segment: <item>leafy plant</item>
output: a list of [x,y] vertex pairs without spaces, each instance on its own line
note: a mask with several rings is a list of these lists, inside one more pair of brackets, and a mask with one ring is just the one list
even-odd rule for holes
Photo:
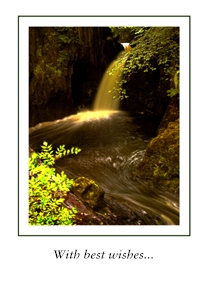
[[33,152],[29,159],[29,225],[73,225],[75,222],[75,216],[77,211],[74,207],[70,210],[64,207],[63,203],[68,192],[71,187],[73,180],[68,178],[63,170],[60,174],[56,172],[55,168],[53,166],[56,160],[70,154],[77,154],[81,151],[78,147],[74,147],[70,150],[66,150],[64,145],[59,146],[55,152],[53,151],[52,146],[45,141],[42,146],[42,151],[39,153]]
[[[125,90],[124,85],[130,78],[131,74],[139,70],[146,72],[154,71],[159,67],[164,72],[164,76],[165,80],[169,80],[173,82],[176,73],[179,69],[179,27],[109,27],[113,30],[114,36],[120,36],[125,31],[130,32],[132,39],[130,42],[132,48],[131,50],[120,55],[118,62],[122,62],[126,58],[125,64],[121,68],[120,73],[121,77],[117,83],[116,87],[114,89],[114,98],[117,94],[115,93],[118,92],[119,98],[122,99],[128,97]],[[108,71],[108,74],[112,74],[120,68],[117,62],[117,66],[113,68],[112,71]]]
[[173,97],[179,93],[179,89],[177,88],[173,88],[169,90],[167,90],[167,94],[169,97]]
[[62,44],[62,43],[66,44],[70,44],[75,43],[82,45],[84,44],[79,36],[78,31],[78,27],[56,27],[54,28],[55,32],[58,32],[58,38],[57,38],[59,43]]

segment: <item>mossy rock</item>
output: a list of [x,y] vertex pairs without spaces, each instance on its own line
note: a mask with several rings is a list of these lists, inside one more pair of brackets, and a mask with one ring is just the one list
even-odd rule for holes
[[179,118],[175,121],[169,123],[167,127],[163,132],[152,139],[148,146],[144,157],[141,163],[138,165],[137,174],[138,177],[146,179],[151,179],[155,180],[159,185],[172,191],[176,191],[179,187]]
[[164,115],[159,126],[157,130],[157,134],[159,134],[163,133],[165,129],[167,129],[169,123],[172,122],[173,122],[179,118],[179,94],[177,94],[177,95],[171,98]]
[[77,196],[84,202],[89,205],[92,209],[96,209],[100,207],[103,203],[104,199],[104,190],[92,180],[89,179],[84,177],[78,177],[74,182],[72,186],[71,191],[73,193]]

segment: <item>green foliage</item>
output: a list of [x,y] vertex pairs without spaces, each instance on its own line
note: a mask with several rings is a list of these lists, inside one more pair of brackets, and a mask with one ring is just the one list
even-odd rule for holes
[[[132,35],[132,40],[130,44],[132,48],[130,51],[124,53],[119,56],[120,62],[126,58],[125,65],[121,69],[120,73],[121,77],[120,81],[117,82],[117,85],[114,89],[114,91],[118,91],[121,99],[127,97],[128,97],[124,88],[124,84],[128,82],[132,73],[136,71],[141,70],[147,72],[155,70],[159,67],[164,72],[164,76],[165,80],[169,80],[173,82],[176,74],[179,70],[179,27],[119,27],[113,28],[115,27],[111,28],[115,35],[120,34],[125,30],[130,30],[130,34]],[[113,72],[107,72],[113,74],[118,67],[118,63],[116,67],[113,70]]]
[[179,27],[151,27],[145,31],[141,37],[135,37],[131,44],[135,48],[131,51],[131,55],[129,58],[129,63],[133,65],[138,69],[149,70],[155,70],[157,66],[162,66],[165,72],[169,76],[174,76],[175,72],[179,69]]
[[178,94],[179,94],[179,70],[175,72],[173,80],[174,82],[174,88],[172,88],[169,90],[167,90],[167,94],[169,97],[173,97]]
[[[32,104],[39,105],[43,103],[46,104],[51,93],[55,95],[60,91],[66,91],[67,85],[68,66],[68,62],[72,62],[76,60],[78,52],[80,46],[84,46],[84,44],[79,36],[79,27],[40,27],[38,28],[30,28],[30,54],[31,68],[30,76],[33,76],[30,80],[30,96],[32,96]],[[31,75],[32,70],[34,75]]]
[[167,90],[167,94],[169,97],[173,97],[179,93],[179,89],[178,88],[176,89],[177,88],[173,88],[169,90]]
[[124,79],[122,75],[123,67],[127,59],[127,54],[123,53],[117,60],[114,67],[110,70],[106,72],[111,76],[111,75],[115,75],[117,73],[116,81],[116,86],[111,90],[107,93],[113,93],[113,98],[121,98],[119,99],[127,98],[126,91],[123,86],[127,81]]
[[63,203],[67,194],[73,183],[73,180],[68,178],[66,174],[62,170],[61,174],[58,174],[53,166],[56,160],[70,154],[77,154],[81,151],[78,147],[74,147],[70,150],[66,150],[64,145],[58,147],[55,153],[53,152],[52,145],[50,145],[45,141],[42,146],[42,151],[39,153],[32,153],[29,159],[29,225],[71,225],[75,223],[75,215],[78,211],[74,208],[69,210],[63,206]]
[[143,27],[136,27],[126,26],[122,26],[120,27],[110,27],[111,30],[113,34],[113,37],[117,38],[120,42],[130,42],[135,36],[140,35],[143,33],[145,28]]
[[83,45],[83,43],[79,37],[78,32],[78,28],[76,27],[54,27],[55,31],[58,32],[58,42],[62,44],[62,43],[65,44],[77,43],[78,44]]

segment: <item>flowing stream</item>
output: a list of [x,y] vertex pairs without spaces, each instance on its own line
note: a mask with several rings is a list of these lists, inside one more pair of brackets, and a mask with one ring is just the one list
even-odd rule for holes
[[[62,170],[71,178],[75,178],[83,176],[93,180],[105,190],[105,197],[110,197],[122,203],[133,205],[133,208],[137,207],[141,209],[142,213],[148,214],[146,212],[157,214],[165,225],[179,225],[179,198],[173,194],[168,192],[158,190],[144,181],[136,177],[135,170],[144,155],[146,147],[154,134],[152,132],[152,124],[147,124],[147,131],[145,129],[145,123],[140,119],[135,121],[128,113],[118,110],[118,103],[115,99],[113,104],[110,94],[106,93],[114,87],[116,76],[105,75],[95,100],[94,111],[87,111],[58,120],[50,122],[43,122],[29,129],[29,142],[31,147],[36,151],[40,151],[43,140],[52,144],[54,148],[65,143],[67,149],[77,145],[82,151],[77,155],[71,155],[57,161],[57,167]],[[148,128],[151,128],[151,134],[148,129]]]

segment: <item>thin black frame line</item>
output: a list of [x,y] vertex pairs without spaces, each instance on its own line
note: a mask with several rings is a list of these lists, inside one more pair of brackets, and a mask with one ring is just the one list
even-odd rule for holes
[[49,16],[47,15],[46,17],[188,17],[189,19],[189,233],[184,235],[135,235],[137,234],[129,235],[76,235],[68,235],[70,234],[62,235],[21,235],[19,232],[19,178],[19,23],[20,17],[44,17],[46,16],[33,16],[35,15],[29,16],[24,15],[22,16],[18,16],[18,106],[17,104],[18,112],[18,122],[17,120],[18,128],[18,169],[17,173],[18,177],[18,236],[72,236],[108,236],[112,237],[121,236],[154,236],[181,236],[185,237],[191,236],[191,16],[189,15],[178,16],[172,15],[167,16],[163,15],[157,16],[159,15],[153,16],[155,15],[149,16],[142,16],[144,15],[138,16],[132,15],[128,16],[122,15],[115,15],[117,16],[107,15],[103,16],[103,15],[98,16],[94,15],[89,16],[89,15],[83,15],[76,16],[78,15],[64,16]]
[[192,17],[189,15],[18,15],[18,17]]
[[175,237],[173,236],[182,237],[186,237],[190,236],[189,234],[181,235],[124,235],[126,234],[121,235],[117,234],[119,235],[32,235],[34,234],[30,235],[26,234],[27,235],[20,235],[18,236],[29,237],[57,237],[55,236],[62,237],[93,237],[122,237],[126,236],[127,237],[137,237],[141,236],[148,237]]
[[191,16],[189,16],[189,234],[191,237]]
[[18,80],[17,88],[18,94],[17,111],[18,111],[17,114],[17,119],[18,117],[17,124],[18,126],[17,131],[18,135],[17,150],[18,151],[17,156],[18,168],[17,172],[17,176],[18,180],[17,181],[18,197],[17,207],[18,215],[18,227],[17,225],[18,231],[18,236],[19,234],[19,203],[20,203],[19,200],[19,194],[20,188],[18,187],[20,187],[19,183],[20,185],[19,178],[20,178],[19,175],[19,169],[20,171],[19,166],[19,16],[18,18],[18,34],[17,32],[18,38],[18,54],[17,52],[18,56],[17,65],[18,66],[17,70],[18,78],[17,76]]

